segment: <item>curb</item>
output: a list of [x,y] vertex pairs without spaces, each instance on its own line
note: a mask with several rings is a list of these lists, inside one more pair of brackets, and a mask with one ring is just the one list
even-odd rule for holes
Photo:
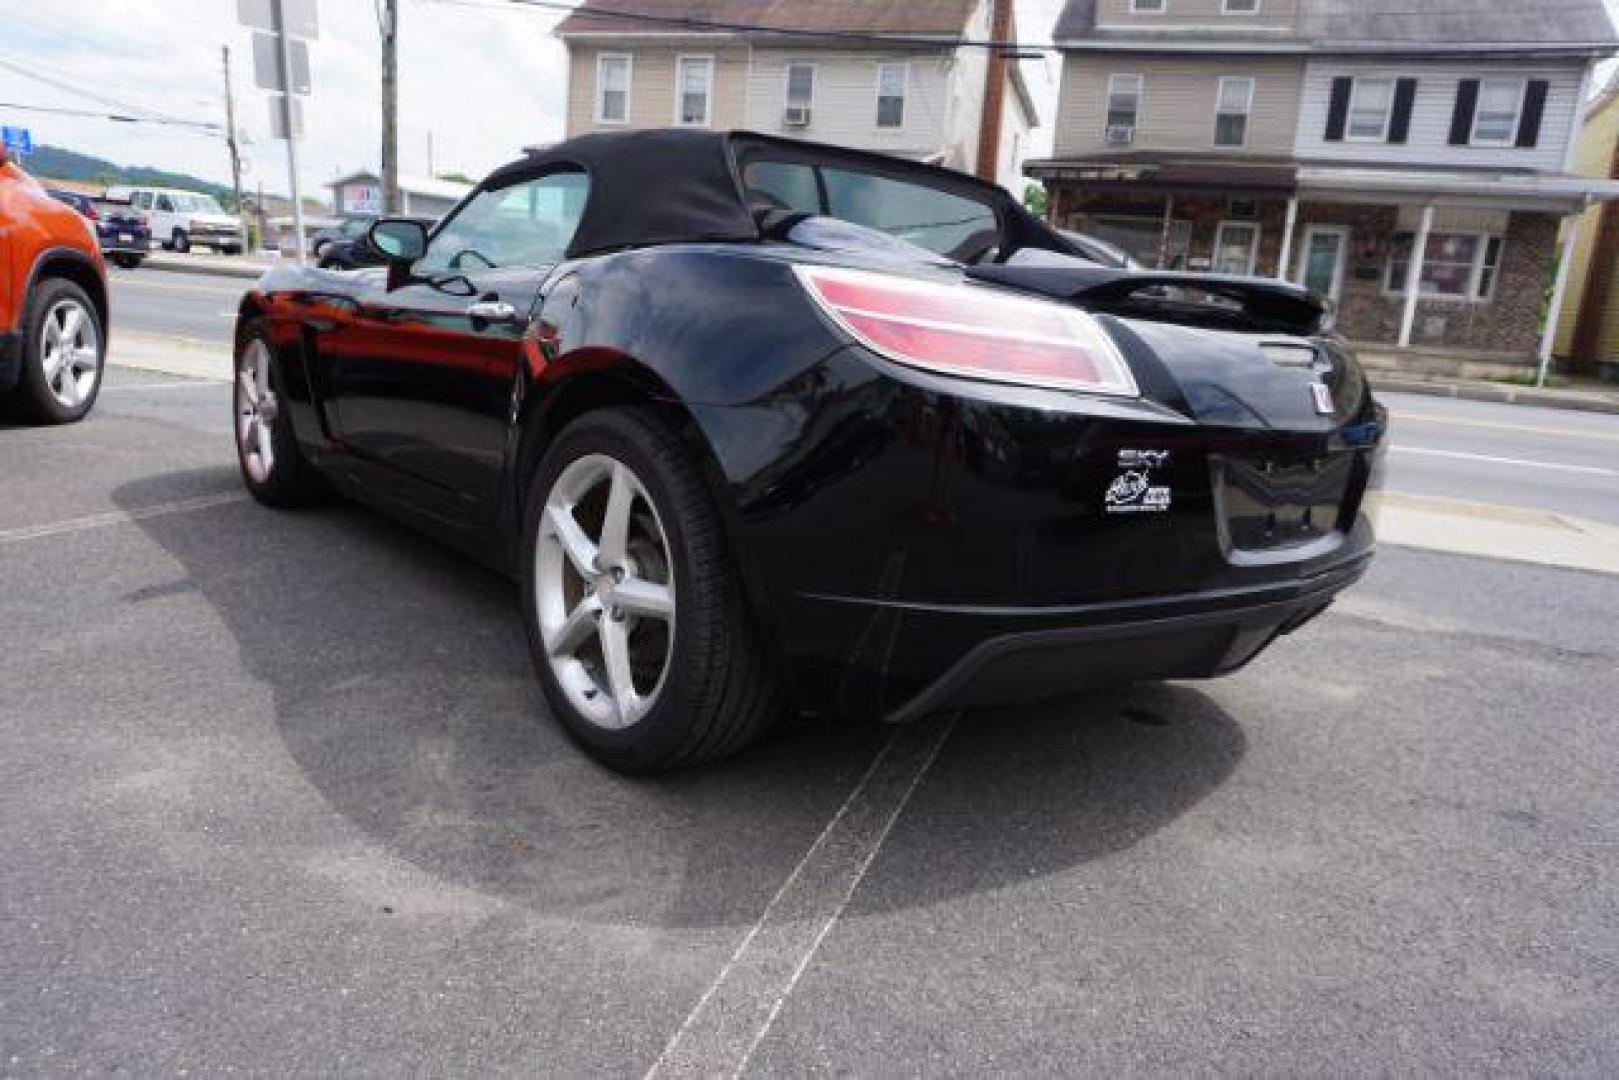
[[245,261],[235,265],[221,261],[210,260],[206,262],[197,261],[154,252],[145,259],[144,267],[167,272],[227,277],[245,280],[258,280],[273,264],[258,264]]
[[1549,408],[1619,415],[1619,399],[1599,396],[1575,396],[1555,391],[1480,383],[1436,382],[1370,374],[1370,383],[1375,390],[1485,402],[1538,406]]

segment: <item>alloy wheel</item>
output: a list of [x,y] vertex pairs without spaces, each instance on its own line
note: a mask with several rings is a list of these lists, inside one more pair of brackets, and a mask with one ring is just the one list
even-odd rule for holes
[[266,483],[274,468],[275,458],[273,434],[278,411],[278,404],[270,381],[271,353],[265,342],[256,338],[249,342],[244,350],[235,385],[235,399],[237,419],[236,430],[239,449],[247,472],[255,483]]
[[672,554],[666,531],[644,485],[629,466],[605,454],[589,454],[570,463],[555,480],[545,504],[535,554],[536,607],[546,658],[560,687],[579,714],[601,728],[620,730],[636,724],[654,705],[668,677],[677,618]]
[[52,396],[64,407],[75,410],[91,395],[99,378],[101,359],[98,331],[93,317],[78,300],[66,299],[54,304],[47,312],[41,332],[41,354],[45,383]]

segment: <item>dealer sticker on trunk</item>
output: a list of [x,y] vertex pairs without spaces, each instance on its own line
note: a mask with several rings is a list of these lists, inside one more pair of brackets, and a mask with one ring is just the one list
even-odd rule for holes
[[1121,471],[1111,482],[1104,496],[1105,511],[1110,514],[1133,513],[1161,513],[1169,510],[1172,502],[1172,492],[1170,486],[1155,483],[1154,471],[1167,465],[1170,455],[1168,450],[1121,449],[1118,453],[1117,465]]

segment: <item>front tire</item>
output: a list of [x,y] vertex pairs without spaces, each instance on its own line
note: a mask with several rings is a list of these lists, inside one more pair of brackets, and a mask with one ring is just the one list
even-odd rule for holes
[[281,508],[302,505],[314,500],[322,492],[319,478],[303,456],[284,405],[285,383],[262,320],[253,320],[242,326],[236,347],[233,398],[233,429],[241,475],[250,494],[263,505]]
[[591,412],[568,426],[546,452],[528,487],[523,548],[523,606],[531,653],[552,713],[590,754],[611,768],[632,773],[666,770],[727,756],[765,733],[783,712],[780,690],[761,648],[708,491],[680,436],[653,412],[630,407]]
[[29,298],[24,321],[24,349],[22,377],[16,392],[19,405],[30,417],[49,424],[71,423],[83,419],[90,411],[100,390],[105,356],[105,340],[98,312],[81,286],[62,278],[45,278],[36,285]]
[[171,250],[177,253],[187,253],[190,249],[190,242],[187,233],[181,229],[175,229],[172,235],[170,244]]

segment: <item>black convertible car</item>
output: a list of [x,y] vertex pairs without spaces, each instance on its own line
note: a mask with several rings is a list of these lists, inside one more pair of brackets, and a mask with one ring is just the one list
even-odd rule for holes
[[1107,683],[1226,674],[1311,618],[1367,569],[1385,420],[1353,358],[1321,325],[1322,304],[1300,288],[1256,279],[1164,274],[1098,266],[997,188],[953,172],[881,156],[744,133],[657,131],[580,137],[499,168],[430,233],[414,221],[380,220],[368,236],[388,265],[359,273],[274,269],[243,300],[236,338],[236,438],[245,484],[264,504],[288,506],[329,487],[382,509],[517,577],[537,671],[555,716],[598,758],[622,770],[651,770],[708,759],[743,746],[786,712],[908,720],[948,706],[1043,697]]

